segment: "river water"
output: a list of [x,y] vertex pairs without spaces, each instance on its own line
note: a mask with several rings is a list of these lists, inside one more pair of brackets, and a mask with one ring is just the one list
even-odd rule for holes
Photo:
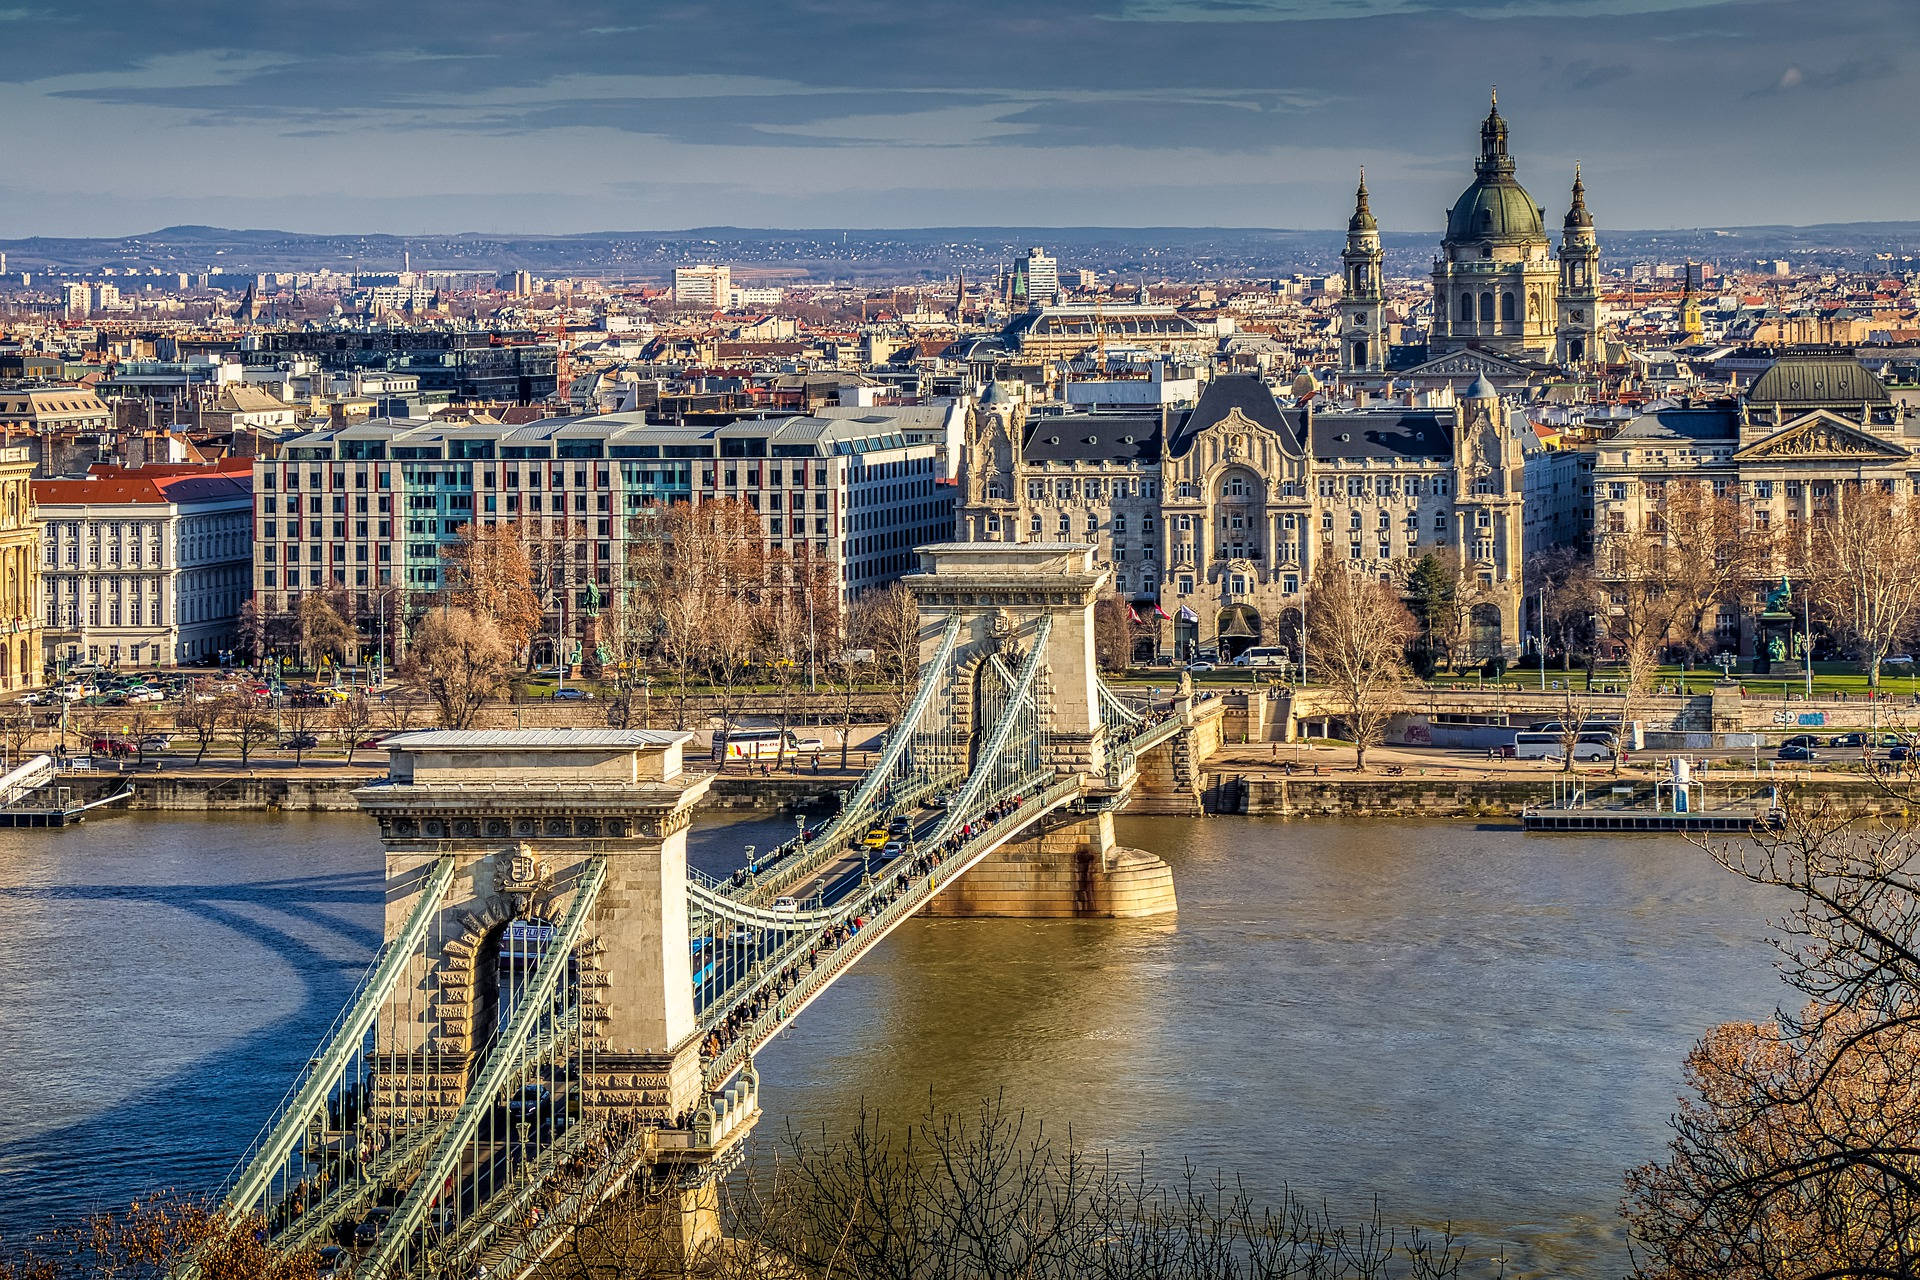
[[[1687,1045],[1717,1020],[1763,1016],[1784,996],[1764,943],[1767,900],[1680,840],[1660,837],[1544,837],[1464,824],[1141,818],[1120,821],[1122,841],[1159,852],[1175,867],[1178,918],[1139,922],[915,920],[904,926],[760,1057],[764,1135],[846,1125],[862,1106],[901,1119],[1003,1093],[1049,1129],[1178,1175],[1184,1163],[1235,1174],[1267,1197],[1286,1189],[1356,1216],[1378,1203],[1387,1222],[1455,1223],[1481,1260],[1504,1248],[1512,1275],[1617,1276],[1627,1268],[1617,1207],[1624,1168],[1660,1155]],[[0,1232],[9,1237],[153,1186],[216,1186],[345,1000],[378,940],[380,881],[375,829],[359,816],[193,817],[129,814],[61,832],[0,831]],[[713,819],[694,831],[693,861],[721,871],[744,843],[777,844],[787,821]]]

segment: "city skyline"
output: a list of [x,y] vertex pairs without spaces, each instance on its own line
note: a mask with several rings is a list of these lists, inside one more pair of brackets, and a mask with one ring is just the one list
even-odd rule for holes
[[1920,38],[1899,0],[1853,0],[1822,6],[1677,0],[1089,0],[1033,11],[1013,5],[921,6],[908,13],[850,4],[707,6],[638,18],[615,4],[569,4],[529,31],[518,8],[332,6],[327,14],[263,11],[221,0],[161,18],[144,9],[67,16],[31,3],[0,9],[0,25],[17,51],[0,93],[15,140],[0,198],[0,237],[124,235],[180,224],[399,234],[585,232],[647,227],[1201,226],[1331,228],[1344,221],[1356,167],[1365,163],[1382,227],[1408,233],[1436,228],[1457,192],[1490,84],[1499,84],[1522,180],[1556,220],[1577,159],[1600,226],[1645,229],[1904,220],[1915,206],[1914,144],[1903,128],[1898,67]]

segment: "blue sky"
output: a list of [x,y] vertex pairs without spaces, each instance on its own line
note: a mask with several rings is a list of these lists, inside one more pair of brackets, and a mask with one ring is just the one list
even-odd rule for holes
[[699,226],[1182,225],[1329,227],[1345,222],[1356,166],[1366,164],[1376,212],[1392,230],[1435,229],[1468,176],[1489,83],[1498,83],[1523,181],[1557,222],[1575,159],[1583,161],[1595,218],[1621,228],[1920,218],[1920,148],[1913,125],[1913,69],[1920,61],[1920,0],[794,0],[752,3],[384,0],[60,4],[0,0],[1,236],[123,234],[186,222],[337,232],[554,232]]

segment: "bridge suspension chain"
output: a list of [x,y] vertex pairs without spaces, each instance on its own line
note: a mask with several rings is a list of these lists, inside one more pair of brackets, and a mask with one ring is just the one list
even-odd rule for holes
[[[829,905],[809,910],[773,910],[730,901],[695,882],[688,884],[695,1009],[702,1031],[717,1039],[739,1024],[741,1008],[763,999],[766,991],[840,947],[876,899],[890,893],[891,876],[875,881],[869,872],[857,889]],[[956,835],[996,809],[1039,789],[1052,775],[1047,755],[1046,718],[1036,689],[1051,628],[1051,619],[1041,618],[1018,673],[1010,673],[997,654],[989,660],[992,678],[981,680],[982,718],[991,717],[968,783],[950,802],[947,812],[918,848],[905,853],[911,864],[936,865]]]
[[763,906],[809,876],[860,837],[865,822],[879,810],[909,807],[955,784],[964,763],[955,725],[955,682],[949,677],[961,627],[960,614],[950,615],[934,655],[921,671],[915,696],[890,734],[877,762],[866,772],[840,811],[811,839],[792,839],[758,860],[754,871],[724,882],[690,870],[689,889],[702,905],[716,905],[722,899]]
[[935,700],[956,647],[961,627],[961,615],[957,612],[950,616],[933,659],[922,668],[919,690],[890,737],[883,752],[823,835],[830,835],[842,829],[849,829],[870,811],[877,793],[892,777],[895,767],[915,738],[927,709]]
[[921,909],[941,889],[1045,815],[1077,799],[1081,790],[1080,778],[1051,779],[1051,773],[1025,780],[1023,788],[980,811],[1001,814],[978,826],[968,823],[971,833],[929,854],[922,865],[910,866],[870,887],[849,915],[865,920],[850,932],[822,931],[834,944],[819,949],[818,958],[801,969],[796,955],[785,969],[769,968],[773,991],[757,990],[755,1004],[743,1006],[750,1012],[706,1062],[702,1081],[708,1090],[718,1089],[760,1049],[897,925]]
[[[354,1060],[365,1060],[366,1038],[403,975],[412,970],[455,872],[455,859],[443,856],[432,867],[416,904],[399,934],[389,942],[368,970],[358,990],[277,1113],[237,1166],[224,1201],[229,1208],[246,1214],[262,1211],[273,1182],[288,1177],[288,1162],[316,1120],[325,1125],[331,1096]],[[334,1109],[345,1119],[350,1100],[333,1098]]]
[[[511,1018],[492,1045],[420,1173],[379,1235],[376,1248],[357,1274],[380,1278],[402,1272],[458,1237],[472,1210],[480,1213],[505,1188],[525,1181],[530,1160],[528,1128],[540,1127],[542,1144],[558,1136],[571,1119],[566,1108],[555,1106],[552,1091],[567,1083],[582,1089],[585,1064],[579,1061],[582,1024],[574,975],[575,951],[608,872],[605,858],[589,861],[573,886],[573,898],[563,922],[548,936],[531,980],[521,989],[501,993],[503,1002],[511,997]],[[543,1070],[548,1057],[570,1053],[575,1059],[562,1070]],[[517,1151],[511,1135],[497,1132],[503,1120],[521,1130]],[[482,1121],[491,1119],[493,1132],[483,1132]]]

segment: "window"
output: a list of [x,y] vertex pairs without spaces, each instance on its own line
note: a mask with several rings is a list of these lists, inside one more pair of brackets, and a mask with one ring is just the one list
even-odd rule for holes
[[1190,595],[1194,592],[1195,579],[1190,576],[1181,576],[1178,580],[1178,593],[1184,595]]
[[1113,517],[1112,530],[1113,534],[1125,534],[1128,530],[1128,517],[1123,514],[1117,514]]

